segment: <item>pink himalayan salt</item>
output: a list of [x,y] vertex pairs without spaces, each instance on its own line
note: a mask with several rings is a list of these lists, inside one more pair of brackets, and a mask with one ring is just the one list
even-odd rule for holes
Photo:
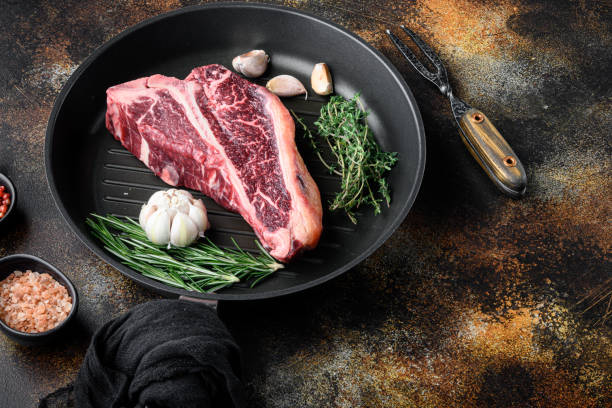
[[0,319],[13,329],[28,333],[37,333],[47,331],[55,327],[66,319],[72,308],[72,300],[66,288],[60,284],[47,273],[40,273],[27,270],[26,272],[16,271],[0,282]]

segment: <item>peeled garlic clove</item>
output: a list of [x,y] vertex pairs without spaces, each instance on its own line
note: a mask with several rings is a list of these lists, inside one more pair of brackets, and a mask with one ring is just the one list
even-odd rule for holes
[[278,96],[285,97],[289,97],[304,94],[307,92],[305,88],[301,82],[296,78],[292,76],[288,75],[280,75],[270,79],[266,85],[267,89]]
[[198,206],[194,205],[190,205],[189,212],[188,216],[196,225],[202,236],[204,235],[203,233],[209,228],[209,224],[207,216],[207,212]]
[[319,63],[314,66],[311,76],[311,87],[317,94],[322,95],[328,95],[333,92],[333,88],[331,74],[328,67],[326,63]]
[[149,217],[159,208],[155,205],[150,204],[146,204],[142,206],[139,216],[139,223],[141,227],[145,230]]
[[164,245],[170,242],[170,234],[171,218],[167,210],[163,208],[160,208],[150,215],[147,221],[145,232],[150,241],[158,245]]
[[170,243],[175,246],[182,247],[187,246],[193,242],[198,236],[198,228],[188,215],[178,212],[173,219],[170,231]]
[[270,57],[262,50],[253,50],[236,57],[232,60],[232,65],[235,70],[247,77],[253,78],[261,76],[266,71]]

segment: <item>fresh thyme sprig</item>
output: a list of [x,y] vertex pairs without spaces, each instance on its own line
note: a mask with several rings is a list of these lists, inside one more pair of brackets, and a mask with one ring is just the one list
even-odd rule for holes
[[[305,135],[320,160],[330,173],[341,177],[341,188],[330,204],[330,210],[344,209],[351,221],[357,223],[354,211],[364,204],[373,206],[375,215],[380,214],[383,201],[390,205],[390,189],[385,177],[387,172],[391,169],[398,160],[397,153],[393,152],[383,152],[375,140],[366,120],[369,113],[363,108],[358,93],[351,99],[346,99],[338,95],[332,96],[329,102],[322,107],[319,119],[314,122],[319,138],[315,138],[312,132],[304,122],[293,113],[297,121],[304,129]],[[336,162],[330,164],[321,154],[321,143],[326,143],[329,147]]]
[[91,214],[93,218],[89,218],[85,221],[91,229],[93,235],[102,241],[104,248],[117,257],[124,264],[150,278],[172,286],[199,292],[213,292],[243,280],[251,281],[251,287],[284,266],[275,261],[256,240],[256,243],[262,253],[256,256],[240,249],[236,242],[232,239],[236,249],[222,249],[206,238],[206,242],[199,242],[191,246],[182,248],[161,246],[151,243],[138,223],[130,218],[121,219],[117,217]]

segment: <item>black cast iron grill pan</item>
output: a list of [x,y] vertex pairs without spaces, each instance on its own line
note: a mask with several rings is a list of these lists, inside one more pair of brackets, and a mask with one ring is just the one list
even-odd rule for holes
[[[416,197],[424,169],[425,149],[423,126],[414,98],[401,76],[388,60],[361,39],[336,25],[300,11],[278,6],[238,3],[218,4],[189,7],[155,17],[128,29],[96,50],[71,76],[58,97],[50,117],[46,136],[45,155],[47,176],[51,192],[61,213],[76,234],[91,250],[126,276],[166,296],[185,295],[202,299],[231,300],[261,299],[292,293],[320,284],[346,271],[364,259],[383,243],[402,222]],[[272,62],[265,76],[269,78],[279,74],[292,74],[307,84],[314,63],[325,61],[331,68],[336,92],[348,98],[360,91],[365,107],[371,111],[369,123],[384,150],[399,152],[400,160],[388,178],[392,189],[392,205],[376,217],[368,207],[358,213],[359,223],[354,226],[343,213],[324,211],[324,230],[318,247],[292,262],[273,276],[253,288],[241,283],[215,293],[201,294],[173,288],[147,278],[120,263],[91,236],[84,221],[92,213],[137,217],[141,206],[154,191],[168,187],[111,136],[105,127],[106,89],[116,84],[157,73],[183,78],[196,66],[217,63],[230,67],[232,57],[252,49],[265,49],[271,56]],[[209,236],[217,244],[230,247],[232,236],[243,249],[254,250],[254,234],[251,228],[239,215],[229,212],[195,191],[196,196],[203,198],[213,228]],[[308,168],[320,189],[325,208],[340,184],[338,178],[329,175],[314,156],[297,125],[296,142]],[[285,104],[312,125],[326,99],[315,95],[305,100],[299,97],[284,100]],[[255,82],[265,83],[265,77]]]

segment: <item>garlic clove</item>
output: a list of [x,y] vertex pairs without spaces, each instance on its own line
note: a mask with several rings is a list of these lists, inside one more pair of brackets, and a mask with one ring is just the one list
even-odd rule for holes
[[247,77],[252,78],[259,77],[266,71],[269,61],[269,57],[264,50],[253,50],[236,57],[232,60],[232,65],[235,70]]
[[167,191],[162,190],[156,192],[149,198],[148,203],[149,204],[155,205],[160,208],[168,208],[170,205],[170,197]]
[[150,217],[158,208],[156,205],[152,204],[146,204],[142,206],[139,216],[139,223],[141,227],[145,230],[147,223],[147,222]]
[[174,195],[171,199],[171,208],[173,208],[176,210],[185,214],[188,214],[189,210],[189,207],[191,200],[190,200],[184,196],[180,195]]
[[192,206],[193,205],[201,209],[205,212],[206,212],[206,208],[203,203],[201,199],[197,199],[192,202]]
[[147,236],[152,243],[159,245],[164,245],[170,242],[170,234],[171,218],[167,210],[168,209],[160,208],[150,215],[147,221],[145,231]]
[[179,212],[177,208],[173,207],[170,207],[165,209],[168,214],[168,215],[170,218],[171,223],[178,212]]
[[209,228],[209,224],[206,210],[199,207],[195,205],[190,205],[189,212],[188,216],[196,225],[198,229],[199,235],[203,236],[205,231]]
[[331,74],[327,64],[323,63],[319,63],[314,66],[311,76],[311,87],[317,94],[322,95],[328,95],[333,92],[333,88]]
[[182,247],[187,246],[197,239],[198,233],[198,229],[196,225],[189,216],[180,212],[174,217],[170,231],[170,243],[175,246]]
[[194,198],[191,193],[185,190],[173,190],[175,191],[174,194],[179,196],[183,196],[184,197],[190,201],[194,199]]
[[273,78],[266,84],[266,88],[271,92],[278,96],[285,97],[289,97],[304,94],[307,92],[303,84],[296,78],[292,76],[288,75],[280,75]]

